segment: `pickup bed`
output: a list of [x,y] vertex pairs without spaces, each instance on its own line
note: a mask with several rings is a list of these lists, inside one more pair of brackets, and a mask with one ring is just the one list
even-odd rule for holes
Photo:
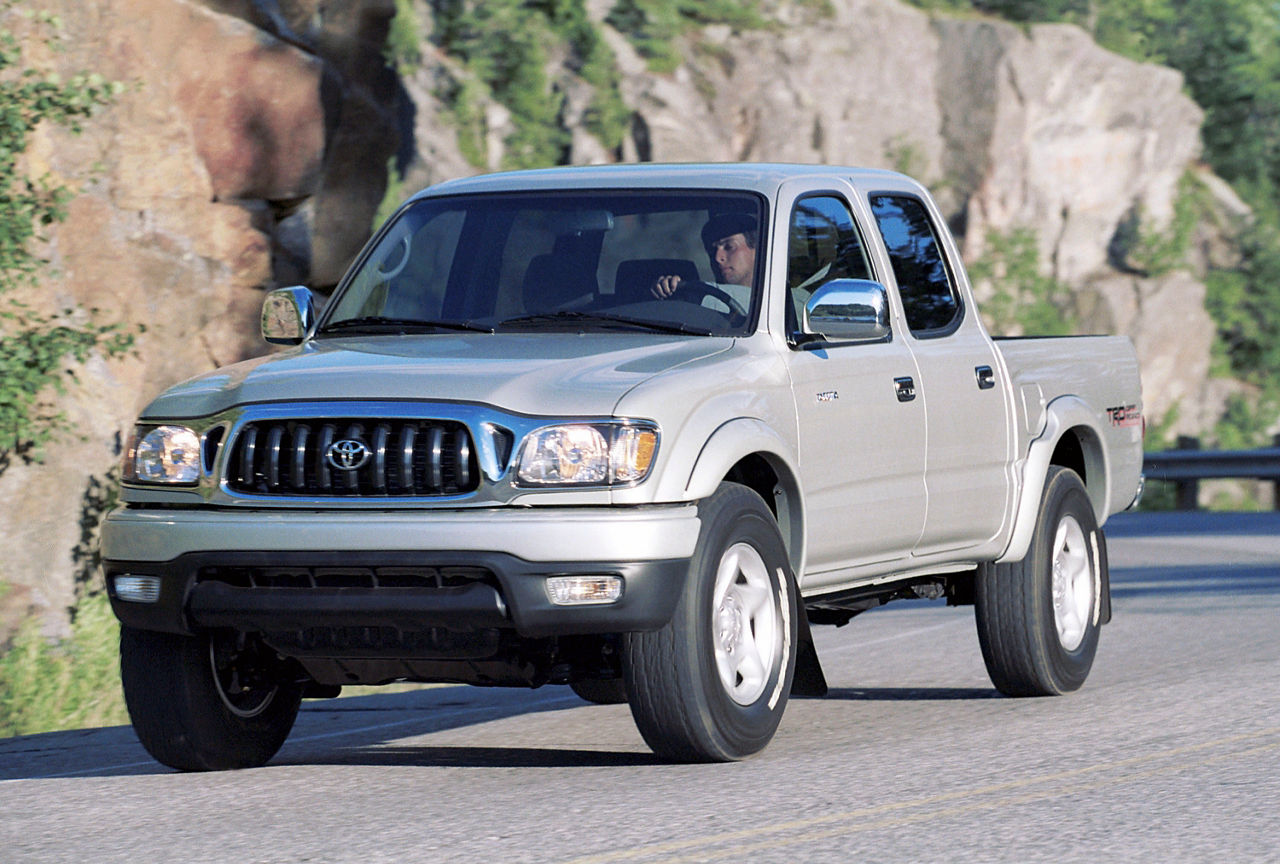
[[289,349],[215,371],[167,390],[143,411],[124,456],[121,506],[107,517],[102,544],[109,595],[121,624],[122,681],[139,739],[160,762],[190,771],[266,763],[288,736],[302,698],[337,695],[343,685],[411,680],[530,687],[565,684],[592,703],[627,702],[646,743],[667,759],[732,761],[760,751],[772,737],[790,695],[826,692],[810,625],[837,624],[895,598],[931,598],[975,606],[978,637],[993,684],[1007,695],[1065,694],[1085,682],[1110,605],[1103,523],[1139,493],[1143,420],[1137,361],[1128,340],[1115,337],[993,340],[984,329],[952,238],[925,188],[899,173],[850,168],[752,164],[573,168],[499,174],[443,183],[413,196],[372,239],[322,310],[304,287],[273,290],[263,303],[263,336]]

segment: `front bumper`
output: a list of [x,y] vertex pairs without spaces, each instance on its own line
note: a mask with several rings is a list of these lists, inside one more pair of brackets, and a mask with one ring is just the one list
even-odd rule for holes
[[[508,628],[527,638],[660,629],[670,618],[681,593],[700,527],[695,505],[632,508],[552,508],[370,512],[123,509],[108,515],[103,534],[103,559],[113,609],[123,623],[137,628],[189,633],[204,627],[229,626],[249,632],[332,628],[388,627],[407,631],[440,628],[459,633]],[[545,588],[548,576],[613,574],[623,579],[622,597],[607,605],[558,606],[552,603]],[[484,571],[486,577],[465,583],[427,587],[381,587],[376,573],[424,570],[440,573],[455,568]],[[220,574],[283,571],[311,574],[308,587],[269,587],[225,582]],[[115,595],[114,577],[127,574],[159,577],[160,591],[154,603],[128,602]],[[373,574],[368,585],[326,585],[328,575],[358,571]]]

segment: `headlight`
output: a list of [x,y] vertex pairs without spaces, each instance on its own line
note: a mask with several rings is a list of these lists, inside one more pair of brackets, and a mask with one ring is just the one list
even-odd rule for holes
[[126,453],[123,468],[124,480],[130,482],[170,484],[193,484],[198,481],[200,472],[200,437],[192,430],[183,426],[164,425],[155,427],[140,426],[136,428]]
[[649,424],[625,423],[555,425],[536,430],[525,439],[519,460],[517,475],[520,485],[624,485],[641,482],[646,477],[652,465],[658,444],[658,431]]

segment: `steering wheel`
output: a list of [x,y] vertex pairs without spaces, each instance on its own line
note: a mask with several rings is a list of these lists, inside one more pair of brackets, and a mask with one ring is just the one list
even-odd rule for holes
[[723,304],[728,308],[731,318],[742,319],[747,318],[747,312],[736,299],[719,287],[702,281],[683,279],[679,284],[674,296],[683,301],[700,305],[704,298],[709,297]]

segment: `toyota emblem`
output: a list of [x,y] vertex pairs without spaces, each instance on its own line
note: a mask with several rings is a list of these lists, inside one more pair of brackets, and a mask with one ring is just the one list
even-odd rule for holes
[[350,471],[358,470],[367,462],[371,454],[369,448],[361,441],[354,439],[344,439],[336,441],[330,445],[326,453],[326,459],[331,466],[339,470]]

